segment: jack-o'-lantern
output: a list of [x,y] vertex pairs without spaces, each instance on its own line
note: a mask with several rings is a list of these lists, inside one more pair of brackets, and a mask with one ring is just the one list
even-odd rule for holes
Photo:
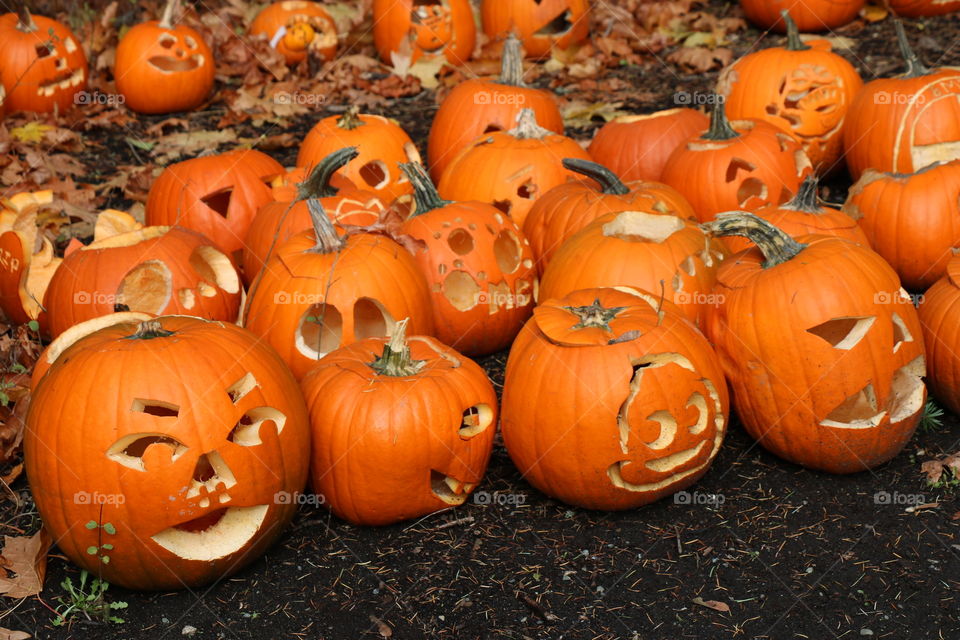
[[490,39],[500,37],[514,30],[523,42],[526,53],[529,57],[541,58],[549,56],[554,48],[565,49],[584,41],[589,36],[590,9],[589,0],[482,0],[480,8],[483,30]]
[[891,459],[901,451],[918,425],[926,399],[924,346],[918,314],[892,268],[873,250],[837,237],[814,235],[794,239],[751,213],[726,213],[708,225],[715,235],[747,235],[757,246],[722,263],[714,291],[717,304],[707,308],[704,331],[717,350],[733,392],[735,409],[747,432],[769,451],[796,464],[833,473],[849,473],[870,469]]
[[179,0],[168,0],[161,19],[148,21],[134,26],[121,39],[116,50],[114,74],[117,89],[124,97],[126,106],[140,113],[157,114],[191,110],[204,102],[213,88],[215,67],[211,50],[200,33],[186,24],[174,24],[174,10]]
[[302,381],[313,431],[311,484],[337,516],[359,525],[385,525],[463,504],[484,475],[491,453],[497,422],[497,398],[490,380],[477,364],[433,338],[424,336],[406,337],[406,321],[401,320],[391,338],[372,338],[338,349],[326,357]]
[[442,56],[451,64],[461,65],[470,59],[476,40],[476,27],[470,0],[375,0],[373,6],[373,31],[375,44],[382,59],[387,62],[391,61],[392,54],[401,52],[405,47],[409,47],[411,63],[423,58]]
[[20,15],[11,13],[0,16],[0,81],[6,92],[6,111],[65,112],[75,104],[76,93],[86,90],[88,77],[86,57],[80,43],[68,27],[57,21],[43,16],[32,16],[23,3]]
[[948,263],[945,275],[925,292],[918,311],[922,327],[927,358],[927,371],[926,380],[931,392],[937,400],[955,414],[960,413],[960,255],[953,255]]
[[283,55],[289,65],[298,63],[306,58],[309,52],[315,52],[321,60],[331,60],[336,52],[338,41],[336,24],[328,12],[319,3],[302,0],[281,0],[265,7],[252,22],[250,28],[250,35],[265,35],[273,48]]
[[854,20],[867,0],[806,0],[802,3],[791,0],[741,0],[741,5],[748,20],[764,29],[773,29],[783,33],[787,28],[781,16],[786,10],[802,32],[822,31],[842,26]]
[[308,415],[296,382],[276,354],[257,338],[234,325],[182,316],[168,316],[141,323],[117,323],[75,341],[53,364],[36,387],[24,436],[24,459],[37,509],[60,548],[74,563],[111,583],[134,589],[165,590],[201,586],[230,574],[257,557],[282,531],[296,510],[295,494],[305,487],[309,454]]
[[628,509],[647,504],[693,484],[707,471],[724,438],[729,414],[728,391],[716,356],[706,340],[671,303],[651,293],[628,289],[583,289],[558,299],[547,300],[538,306],[512,346],[506,367],[500,427],[509,455],[526,480],[541,491],[564,502],[592,509]]

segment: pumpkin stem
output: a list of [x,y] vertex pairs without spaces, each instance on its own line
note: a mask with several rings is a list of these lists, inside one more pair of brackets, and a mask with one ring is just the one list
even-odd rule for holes
[[728,140],[741,136],[730,124],[725,112],[724,102],[721,96],[715,95],[715,99],[712,106],[710,127],[707,132],[701,136],[701,140],[721,141]]
[[518,139],[542,139],[551,133],[539,125],[536,120],[536,116],[534,110],[529,108],[523,108],[516,118],[517,126],[506,133]]
[[408,218],[415,217],[448,205],[453,202],[441,198],[436,188],[422,164],[418,162],[400,163],[399,167],[409,179],[414,189],[415,208]]
[[765,269],[787,262],[797,256],[807,245],[799,243],[786,233],[777,227],[751,213],[743,211],[733,211],[719,214],[715,220],[702,225],[711,235],[720,237],[727,236],[739,236],[748,238],[760,249],[766,259],[761,266]]
[[307,200],[307,206],[316,240],[315,246],[307,251],[311,253],[327,254],[339,250],[345,246],[346,242],[337,232],[332,222],[326,214],[319,200],[311,198]]
[[914,78],[929,74],[930,70],[924,66],[915,52],[910,45],[902,21],[895,19],[895,24],[897,39],[901,53],[908,67],[902,77],[909,78]]
[[785,49],[789,51],[802,51],[809,50],[811,47],[803,42],[800,38],[799,29],[787,10],[782,10],[780,14],[786,26],[787,36],[787,44]]
[[27,2],[23,2],[18,13],[19,20],[16,28],[22,32],[27,33],[33,33],[38,29],[27,6]]
[[612,195],[626,195],[630,193],[630,189],[623,183],[619,177],[610,170],[600,164],[587,160],[572,158],[563,158],[562,165],[568,170],[588,176],[600,184],[602,188],[602,193]]
[[358,105],[351,105],[337,121],[337,127],[348,130],[352,130],[365,124],[362,119],[359,118],[360,108]]
[[160,20],[158,24],[160,28],[172,30],[174,27],[173,20],[178,11],[179,0],[168,0],[165,6]]
[[426,364],[426,361],[412,359],[409,345],[406,339],[406,329],[409,319],[408,317],[397,323],[391,336],[385,345],[381,356],[368,365],[380,375],[399,377],[413,376],[420,372]]
[[297,188],[297,201],[307,200],[311,198],[318,198],[335,196],[339,189],[331,185],[330,181],[334,173],[359,155],[358,147],[346,147],[328,155],[315,166],[306,180],[300,183]]
[[822,211],[820,204],[818,193],[818,178],[813,174],[809,174],[801,184],[796,195],[788,202],[780,206],[781,209],[816,214]]
[[140,322],[134,334],[126,337],[129,339],[135,339],[146,340],[161,337],[168,337],[174,335],[174,332],[162,329],[160,320],[156,319],[152,319]]
[[523,60],[521,44],[520,40],[512,30],[505,40],[502,48],[501,67],[500,75],[498,79],[498,84],[520,87],[526,86],[523,80]]
[[575,306],[563,307],[568,311],[579,317],[579,322],[573,326],[574,329],[589,328],[598,328],[610,331],[609,323],[616,318],[619,313],[626,309],[626,307],[619,307],[605,308],[601,303],[597,297],[591,305],[581,306]]

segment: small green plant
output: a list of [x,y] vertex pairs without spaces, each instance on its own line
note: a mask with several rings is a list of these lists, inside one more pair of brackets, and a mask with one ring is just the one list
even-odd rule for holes
[[53,626],[63,626],[71,616],[82,614],[89,620],[100,620],[104,622],[120,624],[124,623],[123,619],[113,614],[117,610],[126,608],[128,604],[122,601],[114,602],[108,602],[105,598],[105,594],[110,586],[108,582],[96,577],[91,579],[88,571],[82,569],[78,584],[74,585],[70,577],[66,577],[61,584],[66,592],[66,596],[57,596],[59,600],[65,608],[57,607],[57,617],[53,622]]
[[938,430],[943,424],[944,409],[940,408],[932,399],[927,401],[924,407],[920,422],[919,427],[922,432],[932,432]]
[[960,485],[960,476],[951,466],[944,466],[940,478],[935,482],[927,482],[929,487],[942,490],[947,494],[955,492]]

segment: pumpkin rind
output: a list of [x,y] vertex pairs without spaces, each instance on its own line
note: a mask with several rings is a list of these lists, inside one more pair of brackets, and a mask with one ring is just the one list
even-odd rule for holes
[[504,35],[509,31],[514,30],[523,42],[527,56],[538,58],[549,56],[554,48],[565,49],[580,43],[588,37],[590,26],[590,0],[482,0],[479,6],[484,33],[491,39]]

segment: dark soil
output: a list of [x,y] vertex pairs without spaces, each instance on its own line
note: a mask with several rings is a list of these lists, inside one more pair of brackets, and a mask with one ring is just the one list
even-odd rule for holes
[[[456,510],[386,528],[359,528],[345,524],[318,507],[302,507],[292,527],[266,555],[232,577],[202,590],[143,594],[110,587],[109,599],[128,602],[122,625],[84,622],[78,616],[68,628],[51,626],[65,576],[77,581],[79,571],[54,549],[42,598],[29,598],[7,612],[0,626],[27,631],[39,638],[177,638],[195,628],[195,638],[569,638],[573,639],[730,638],[960,638],[960,513],[953,487],[931,489],[920,472],[921,461],[957,450],[960,421],[949,415],[943,427],[919,432],[899,457],[875,471],[839,477],[807,471],[766,454],[735,422],[711,470],[692,490],[690,505],[670,499],[627,513],[600,513],[571,508],[542,496],[521,478],[498,441],[482,491],[500,498],[487,505],[472,501]],[[717,75],[690,76],[652,60],[646,67],[621,67],[614,72],[644,91],[640,101],[633,90],[606,98],[639,113],[673,106],[674,91],[708,91]],[[890,20],[846,31],[858,44],[849,56],[867,80],[900,70]],[[917,50],[932,65],[960,64],[957,16],[927,20]],[[389,110],[424,150],[434,95],[428,92],[395,102]],[[0,517],[7,535],[31,533],[39,524],[23,477],[13,486],[22,503],[5,502]],[[101,163],[138,164],[125,138],[131,131],[103,130],[88,133],[106,148],[89,150]],[[850,181],[843,175],[828,182],[824,193],[833,203],[842,201]],[[482,360],[500,390],[506,352]],[[752,29],[735,40],[737,55],[754,46],[760,34]],[[219,112],[188,115],[200,129],[214,128]],[[301,136],[325,111],[299,121],[293,131]],[[293,165],[295,149],[272,152],[283,164]],[[716,611],[693,600],[724,602],[730,612]],[[106,206],[130,205],[118,196]],[[718,1],[712,8],[721,13],[729,8]],[[157,120],[144,118],[138,126],[145,128]],[[782,41],[771,35],[760,46]],[[247,127],[243,135],[262,133]]]

